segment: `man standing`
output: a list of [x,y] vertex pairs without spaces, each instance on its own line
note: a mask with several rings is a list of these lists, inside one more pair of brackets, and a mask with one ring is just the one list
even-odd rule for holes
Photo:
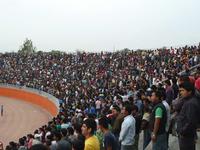
[[169,105],[171,105],[171,104],[174,99],[174,91],[171,85],[171,84],[170,80],[166,80],[165,82],[166,88],[166,100]]
[[134,140],[135,138],[134,143],[134,150],[138,150],[139,141],[139,137],[141,126],[142,116],[140,112],[139,114],[139,110],[137,106],[135,105],[131,106],[133,107],[132,110],[132,114],[135,119],[136,122],[135,127],[135,135]]
[[118,145],[117,140],[113,133],[109,131],[108,126],[109,126],[108,119],[107,117],[103,117],[99,119],[99,127],[100,129],[103,133],[104,134],[103,143],[104,150],[116,150],[118,149]]
[[3,116],[3,105],[1,105],[1,116]]
[[111,123],[112,127],[112,133],[114,134],[117,139],[118,141],[119,139],[119,135],[121,130],[121,126],[124,119],[124,115],[125,114],[121,113],[121,110],[117,105],[113,105],[112,110],[111,108],[112,112],[112,119]]
[[162,92],[157,90],[158,91],[154,91],[151,96],[151,100],[154,105],[154,107],[150,117],[150,128],[152,132],[151,138],[153,145],[152,149],[155,150],[167,150],[167,139],[166,130],[167,116],[166,109],[162,102]]
[[100,150],[100,144],[98,139],[94,134],[96,130],[97,126],[95,120],[90,118],[88,119],[86,119],[83,123],[82,128],[81,126],[82,133],[85,137],[85,143],[84,150]]
[[101,112],[101,102],[98,98],[95,103],[96,106],[97,118]]
[[179,85],[180,98],[181,97],[183,101],[183,104],[180,112],[177,118],[177,131],[179,139],[179,144],[180,150],[195,150],[195,142],[196,132],[199,115],[198,105],[198,101],[196,97],[194,95],[195,91],[194,86],[192,83],[188,82],[184,82]]
[[130,105],[125,105],[127,106],[123,107],[123,113],[125,116],[124,120],[121,127],[120,135],[119,140],[121,143],[121,150],[133,150],[134,146],[135,129],[135,120],[133,116],[132,115],[132,106]]

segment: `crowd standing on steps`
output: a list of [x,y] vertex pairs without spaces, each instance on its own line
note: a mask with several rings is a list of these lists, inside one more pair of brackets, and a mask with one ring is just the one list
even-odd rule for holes
[[[188,149],[192,150],[195,149],[195,141],[197,138],[196,130],[200,121],[198,120],[200,98],[200,67],[192,76],[189,70],[192,66],[198,65],[200,61],[200,45],[196,46],[187,46],[178,48],[132,51],[127,50],[115,52],[87,53],[83,52],[74,54],[43,52],[39,52],[31,54],[13,53],[0,54],[0,83],[12,84],[34,88],[50,93],[60,99],[60,107],[59,114],[45,125],[36,130],[32,133],[20,138],[18,142],[11,141],[5,148],[7,150],[39,149],[62,150],[112,150],[138,150],[138,142],[141,131],[143,130],[144,137],[143,142],[143,150],[152,141],[152,150],[164,150],[169,148],[168,138],[170,134],[176,134],[179,140],[180,150]],[[186,72],[181,75],[177,74],[182,71]]]

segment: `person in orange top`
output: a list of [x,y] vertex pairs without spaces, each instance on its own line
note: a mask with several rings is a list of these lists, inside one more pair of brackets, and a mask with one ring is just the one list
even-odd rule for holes
[[86,119],[83,123],[82,128],[81,126],[82,133],[85,137],[85,143],[84,150],[100,150],[100,144],[98,139],[94,134],[96,130],[97,126],[97,125],[94,119],[88,118],[90,119]]

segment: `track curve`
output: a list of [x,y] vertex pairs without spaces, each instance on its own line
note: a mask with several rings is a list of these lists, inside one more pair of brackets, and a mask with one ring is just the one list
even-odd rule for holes
[[3,116],[0,116],[0,141],[2,141],[4,145],[4,148],[10,141],[14,141],[17,142],[19,138],[30,133],[33,133],[35,129],[37,129],[43,125],[44,125],[50,121],[52,117],[46,110],[38,106],[28,102],[6,97],[4,97],[0,96],[0,105],[4,105],[4,112]]

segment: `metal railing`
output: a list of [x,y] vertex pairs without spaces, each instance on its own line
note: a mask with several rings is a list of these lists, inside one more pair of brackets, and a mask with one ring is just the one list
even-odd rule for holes
[[[198,64],[190,68],[189,69],[190,73],[195,72],[193,71],[197,71],[197,68],[200,67],[200,64]],[[181,75],[185,73],[187,71],[183,71],[178,74]]]

